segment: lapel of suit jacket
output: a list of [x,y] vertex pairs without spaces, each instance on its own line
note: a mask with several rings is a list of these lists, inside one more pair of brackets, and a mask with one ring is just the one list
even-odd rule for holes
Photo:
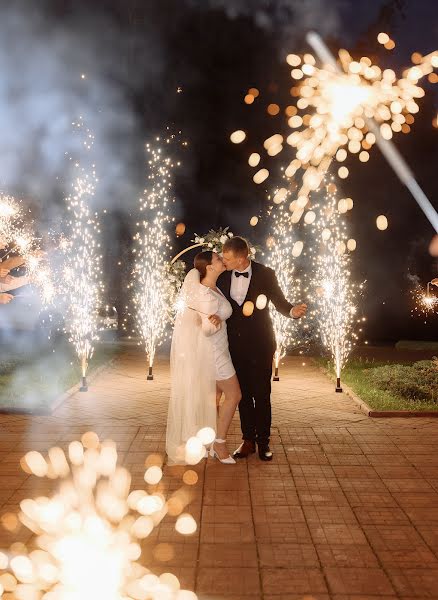
[[226,271],[220,276],[222,277],[224,282],[222,286],[222,291],[228,300],[230,300],[231,283],[231,279],[232,271]]
[[252,274],[251,272],[251,277],[246,296],[245,295],[244,303],[250,297],[250,293],[252,290],[255,284],[255,278],[257,278],[258,269],[259,267],[258,263],[251,261],[251,268]]

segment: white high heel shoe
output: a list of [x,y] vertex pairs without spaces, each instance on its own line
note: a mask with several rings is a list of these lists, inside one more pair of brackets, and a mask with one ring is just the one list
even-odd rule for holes
[[216,438],[218,439],[215,439],[210,448],[210,457],[214,458],[215,456],[221,463],[226,464],[236,464],[236,460],[231,457],[231,455],[224,459],[220,458],[216,451],[214,449],[214,443],[224,443],[227,441],[224,439]]

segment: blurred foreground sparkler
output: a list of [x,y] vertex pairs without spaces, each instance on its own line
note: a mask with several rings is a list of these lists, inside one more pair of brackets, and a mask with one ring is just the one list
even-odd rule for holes
[[[292,95],[298,97],[296,105],[287,107],[288,125],[293,131],[286,138],[278,132],[265,140],[264,146],[269,156],[274,157],[283,150],[285,142],[295,150],[295,156],[285,169],[285,175],[291,179],[298,171],[302,171],[302,183],[298,193],[299,209],[296,213],[298,222],[311,193],[319,188],[333,161],[343,163],[349,154],[356,154],[361,162],[369,161],[369,151],[376,143],[400,179],[408,188],[434,228],[438,233],[438,214],[419,186],[409,168],[395,147],[390,141],[394,133],[401,132],[408,133],[414,120],[413,115],[419,111],[418,99],[423,97],[426,92],[418,84],[419,80],[433,71],[438,65],[438,50],[424,57],[417,53],[413,55],[414,65],[407,69],[399,80],[393,70],[379,68],[367,56],[355,61],[346,50],[339,50],[339,65],[318,34],[311,32],[306,37],[323,65],[317,68],[315,56],[306,53],[303,57],[293,54],[287,55],[287,62],[292,67],[291,76],[295,83],[291,90]],[[254,181],[259,184],[265,181],[270,171],[262,167],[254,174]],[[260,167],[261,155],[252,153],[248,161],[251,167]],[[338,169],[338,174],[343,180],[349,175],[348,167],[341,165]],[[246,137],[232,134],[231,140],[240,144]]]
[[[60,479],[58,491],[52,497],[42,496],[21,501],[19,520],[36,535],[32,550],[21,544],[10,553],[0,553],[0,569],[9,571],[0,576],[0,593],[6,592],[9,599],[24,600],[197,600],[193,592],[180,589],[178,578],[169,572],[158,576],[138,562],[141,556],[141,541],[149,536],[167,513],[178,517],[175,527],[179,533],[190,534],[198,528],[192,516],[182,511],[190,500],[190,492],[183,488],[172,495],[167,503],[160,492],[149,493],[142,489],[130,491],[131,477],[126,469],[117,465],[118,458],[115,444],[109,440],[101,442],[95,433],[87,432],[80,441],[69,443],[68,458],[60,447],[49,449],[47,459],[37,451],[28,452],[21,461],[23,469],[41,478]],[[156,486],[162,478],[162,469],[153,460],[143,476],[147,484]]]
[[169,262],[170,240],[168,229],[172,219],[169,214],[169,205],[173,200],[171,196],[173,161],[164,155],[162,148],[146,144],[146,150],[150,157],[148,162],[150,171],[148,176],[149,184],[140,200],[141,222],[138,223],[139,229],[134,238],[136,242],[134,276],[134,300],[137,328],[144,344],[148,362],[148,380],[153,380],[153,367],[156,350],[164,338],[166,326],[171,317],[174,301],[175,289],[169,278]]
[[314,277],[316,289],[316,295],[314,299],[316,306],[316,317],[323,346],[330,352],[335,367],[336,377],[336,392],[343,392],[340,383],[341,371],[346,362],[351,351],[356,335],[353,328],[356,320],[356,296],[363,286],[352,282],[349,268],[350,258],[347,250],[355,248],[354,240],[347,240],[346,229],[342,217],[344,200],[337,201],[333,192],[328,191],[324,200],[320,205],[313,206],[320,213],[315,221],[314,262]]
[[[65,258],[62,284],[66,305],[66,326],[70,340],[74,346],[81,366],[82,380],[80,391],[88,391],[86,376],[89,362],[93,354],[95,342],[98,338],[98,312],[100,292],[102,285],[100,280],[101,272],[101,264],[100,245],[96,238],[100,231],[96,215],[91,211],[90,204],[94,193],[97,180],[94,163],[89,167],[81,165],[79,161],[74,161],[73,191],[66,199],[68,209],[70,213],[68,239],[63,248]],[[76,125],[78,132],[84,139],[83,144],[86,153],[92,148],[93,136],[80,119]]]

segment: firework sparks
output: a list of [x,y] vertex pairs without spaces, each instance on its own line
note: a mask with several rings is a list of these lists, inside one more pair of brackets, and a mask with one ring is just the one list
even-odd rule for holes
[[438,311],[438,297],[431,292],[431,285],[438,285],[437,279],[427,283],[426,292],[421,285],[417,283],[412,293],[415,304],[414,308],[412,312],[424,318],[426,323],[428,317],[432,316]]
[[[417,183],[407,165],[390,141],[394,134],[401,132],[408,133],[419,109],[418,101],[425,93],[418,81],[438,67],[438,50],[424,57],[417,53],[413,55],[414,65],[407,69],[399,79],[392,69],[382,69],[366,57],[356,60],[345,50],[339,51],[340,67],[317,34],[309,34],[307,38],[324,64],[319,68],[312,53],[302,56],[288,54],[287,61],[292,68],[291,77],[295,81],[290,93],[297,98],[296,105],[287,107],[288,125],[293,131],[287,135],[274,134],[263,143],[269,157],[277,155],[288,145],[294,150],[294,159],[285,166],[285,176],[293,178],[299,171],[302,175],[302,184],[297,194],[302,208],[308,203],[310,194],[319,188],[333,161],[338,162],[338,176],[344,180],[349,174],[348,168],[342,164],[349,154],[358,156],[360,162],[368,162],[371,148],[377,143],[403,183],[407,186],[434,227],[438,232],[438,215]],[[262,183],[269,175],[268,169],[260,168],[253,177],[255,183]],[[251,166],[259,165],[260,160],[254,161],[252,153],[248,161]],[[245,137],[241,135],[232,139],[237,143],[243,142]],[[299,209],[295,214],[297,223],[302,213]]]
[[0,194],[0,249],[6,248],[9,244],[14,244],[15,236],[21,228],[22,222],[22,212],[19,203],[11,196]]
[[[271,210],[272,225],[271,229],[272,241],[267,263],[276,273],[281,288],[290,302],[298,301],[300,283],[295,274],[295,258],[293,250],[296,242],[292,233],[291,215],[285,208],[283,203]],[[270,313],[273,324],[276,342],[276,350],[274,356],[274,363],[275,369],[274,380],[278,380],[278,372],[280,360],[285,356],[288,348],[292,346],[296,346],[302,341],[297,338],[295,321],[282,315],[271,306]]]
[[[69,337],[75,348],[82,369],[82,391],[87,391],[86,375],[89,361],[92,356],[95,342],[98,338],[97,331],[98,312],[100,292],[102,285],[100,281],[101,268],[100,246],[96,238],[99,231],[99,226],[96,215],[91,211],[90,202],[94,194],[97,179],[94,164],[89,169],[78,162],[74,162],[73,190],[66,200],[68,209],[71,215],[68,225],[69,230],[68,241],[64,246],[65,261],[63,271],[63,294],[66,300],[66,327]],[[84,146],[87,152],[91,150],[93,137],[81,120],[76,125],[80,134],[85,137]]]
[[[101,597],[110,600],[130,600],[144,598],[155,600],[197,600],[194,593],[180,589],[180,583],[173,574],[167,573],[157,576],[138,562],[141,556],[141,540],[146,539],[167,513],[179,515],[175,528],[186,536],[196,530],[196,523],[189,513],[181,514],[190,499],[187,491],[175,492],[168,504],[160,492],[149,493],[144,490],[130,490],[131,477],[128,471],[117,464],[118,457],[115,444],[109,440],[101,443],[95,432],[87,432],[80,441],[70,443],[67,457],[60,447],[49,449],[47,459],[37,451],[28,452],[21,461],[24,470],[37,476],[61,480],[57,492],[51,497],[42,496],[35,499],[26,499],[21,502],[19,520],[36,535],[32,551],[22,544],[20,553],[0,553],[0,567],[7,572],[0,577],[4,591],[12,593],[8,597],[20,599],[41,598],[48,600],[94,600]],[[162,477],[161,467],[151,466],[145,472],[145,480],[157,485]],[[11,530],[17,522],[13,520]]]
[[[347,360],[352,349],[354,340],[357,336],[354,331],[357,310],[355,302],[357,294],[362,287],[355,284],[351,281],[349,268],[350,258],[348,254],[348,238],[345,224],[334,192],[327,191],[323,204],[313,206],[318,213],[314,228],[315,243],[314,254],[314,281],[316,312],[316,320],[319,326],[320,337],[323,345],[330,353],[335,366],[337,381],[336,391],[342,391],[340,384],[341,371]],[[327,188],[334,189],[328,184]]]
[[[153,365],[157,347],[164,340],[166,327],[170,319],[175,299],[175,288],[170,282],[168,270],[168,256],[170,248],[169,226],[172,220],[169,214],[169,205],[173,200],[171,196],[173,161],[164,154],[162,148],[146,144],[146,150],[150,157],[148,163],[150,171],[148,178],[150,184],[144,191],[144,195],[140,200],[141,222],[137,224],[140,228],[134,238],[136,245],[134,251],[136,256],[134,271],[134,303],[136,310],[137,328],[144,345],[148,361],[148,380],[153,379]],[[165,142],[171,142],[172,137]]]

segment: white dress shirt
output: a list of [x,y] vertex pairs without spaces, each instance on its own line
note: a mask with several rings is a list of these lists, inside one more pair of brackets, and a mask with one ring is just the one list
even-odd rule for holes
[[247,294],[252,274],[252,268],[251,261],[248,267],[242,271],[237,272],[248,273],[248,277],[243,276],[237,277],[235,274],[236,270],[232,271],[231,279],[230,294],[231,298],[240,306],[243,304]]

